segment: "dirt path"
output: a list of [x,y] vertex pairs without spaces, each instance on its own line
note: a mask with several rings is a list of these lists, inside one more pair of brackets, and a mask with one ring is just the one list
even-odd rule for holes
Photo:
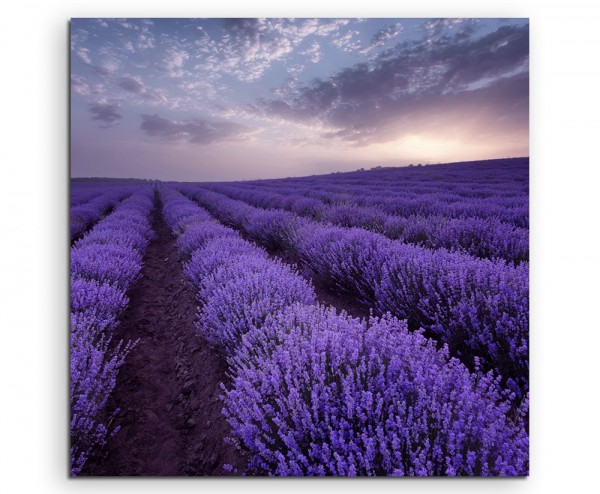
[[109,409],[120,408],[116,421],[122,428],[109,442],[100,458],[89,466],[87,475],[124,476],[228,475],[222,465],[230,464],[243,472],[245,463],[238,451],[223,439],[229,435],[229,427],[221,412],[220,390],[219,383],[225,380],[226,365],[222,357],[202,339],[194,326],[196,306],[191,288],[186,283],[181,263],[177,260],[175,240],[161,215],[162,205],[157,195],[151,224],[158,237],[148,246],[142,273],[143,277],[129,295],[130,302],[114,338],[129,340],[140,339],[119,372],[117,384],[109,403]]

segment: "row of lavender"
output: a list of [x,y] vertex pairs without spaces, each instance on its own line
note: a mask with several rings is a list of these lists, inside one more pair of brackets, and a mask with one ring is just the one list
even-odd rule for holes
[[[433,194],[440,194],[444,201],[454,203],[483,200],[482,204],[493,201],[501,207],[508,209],[522,206],[527,200],[527,184],[518,183],[514,184],[479,184],[443,181],[438,181],[431,183],[424,183],[413,180],[403,181],[402,169],[388,172],[389,176],[387,182],[377,179],[368,172],[363,180],[355,182],[336,177],[330,181],[326,181],[321,178],[310,181],[301,180],[295,183],[296,179],[272,180],[249,182],[238,182],[239,185],[259,188],[266,192],[288,192],[294,189],[306,189],[311,191],[311,195],[322,200],[327,204],[352,202],[364,206],[378,204],[386,204],[390,199],[405,198],[413,199],[423,197],[429,198]],[[379,198],[374,195],[379,192],[383,194]]]
[[450,190],[461,190],[468,196],[467,186],[473,191],[484,190],[491,186],[506,193],[512,192],[525,191],[529,180],[529,158],[500,159],[468,162],[450,163],[420,168],[404,167],[373,168],[369,171],[336,173],[289,178],[254,181],[254,183],[271,184],[281,183],[291,185],[303,184],[328,185],[343,183],[344,187],[356,185],[375,184],[379,187],[400,190],[404,188],[409,191],[417,187],[435,187],[441,183]]
[[72,185],[72,188],[70,198],[70,202],[71,208],[87,202],[101,194],[101,190],[98,190],[98,188],[93,188]]
[[197,325],[202,334],[225,349],[231,380],[224,388],[225,410],[237,443],[249,454],[249,473],[279,475],[526,475],[528,468],[528,438],[525,427],[527,399],[517,406],[515,394],[502,390],[493,374],[471,373],[461,363],[418,332],[409,332],[406,323],[390,316],[358,320],[319,305],[312,287],[290,267],[268,258],[265,251],[242,239],[237,232],[214,221],[207,212],[171,188],[162,188],[165,219],[178,238],[178,246],[199,304]]
[[317,175],[280,179],[262,180],[266,183],[280,182],[305,183],[330,183],[342,180],[347,184],[363,184],[365,180],[378,181],[384,185],[392,187],[396,186],[401,187],[403,182],[390,181],[390,174],[401,172],[403,181],[411,181],[426,185],[442,182],[471,184],[475,187],[483,187],[487,184],[495,184],[508,187],[515,187],[519,184],[526,184],[528,180],[528,171],[529,157],[521,157],[519,158],[508,158],[458,162],[432,165],[420,167],[409,166],[397,167],[374,167],[367,171],[363,170],[358,173],[354,171],[344,172],[337,172],[326,175]]
[[272,192],[276,192],[288,194],[303,190],[311,197],[321,200],[326,204],[353,204],[361,206],[378,206],[391,213],[406,213],[406,207],[419,208],[411,213],[432,214],[437,210],[432,208],[438,200],[452,205],[453,217],[461,217],[473,215],[486,217],[492,212],[500,212],[508,222],[516,214],[515,208],[520,208],[527,205],[527,185],[508,186],[497,184],[480,185],[445,182],[437,182],[425,185],[414,181],[402,182],[400,170],[389,176],[390,181],[397,180],[398,182],[392,185],[383,183],[376,180],[365,179],[359,184],[346,183],[339,178],[331,183],[321,181],[293,183],[293,179],[277,182],[266,181],[256,182],[242,182],[237,184],[263,191],[267,195]]
[[352,173],[238,183],[245,187],[252,187],[263,192],[267,197],[270,191],[293,195],[300,190],[308,197],[318,199],[329,205],[354,205],[366,207],[376,207],[390,215],[443,216],[449,218],[496,218],[520,227],[528,227],[528,158],[516,159],[432,166],[420,169],[402,168],[376,170],[360,173]]
[[81,196],[84,199],[89,197],[89,200],[80,200],[76,193],[76,198],[70,209],[70,236],[72,242],[84,233],[98,221],[101,217],[112,209],[121,201],[132,194],[135,189],[132,187],[114,186],[109,188],[96,186],[93,190],[84,189]]
[[450,352],[473,368],[479,363],[485,368],[497,370],[515,391],[528,389],[528,264],[514,266],[501,261],[492,261],[443,250],[435,251],[390,240],[380,235],[360,229],[342,228],[314,222],[288,212],[260,209],[197,186],[181,186],[180,190],[200,203],[224,223],[242,231],[269,249],[279,249],[301,266],[304,273],[320,285],[332,290],[352,296],[380,315],[390,312],[393,316],[407,320],[411,328],[422,328],[450,347]]
[[[495,202],[483,217],[470,216],[455,218],[437,214],[427,216],[412,214],[406,216],[387,213],[381,208],[381,201],[384,191],[367,192],[363,190],[360,194],[361,202],[368,205],[353,204],[354,201],[340,204],[330,192],[322,192],[330,200],[317,199],[314,195],[322,195],[311,188],[277,188],[277,192],[266,191],[260,187],[214,184],[207,188],[264,209],[283,209],[314,220],[344,227],[355,227],[382,234],[391,239],[435,249],[444,248],[453,251],[461,251],[477,257],[491,259],[500,258],[516,263],[527,261],[529,257],[529,237],[527,228],[518,227],[498,218],[492,212],[499,208]],[[440,201],[441,197],[437,194],[436,199]]]
[[112,341],[112,336],[120,315],[128,304],[127,291],[140,277],[143,255],[153,234],[149,221],[149,215],[152,208],[152,189],[148,187],[137,187],[133,195],[122,202],[71,248],[71,387],[70,391],[71,409],[71,474],[75,476],[79,474],[90,456],[106,443],[107,439],[119,429],[110,427],[111,416],[118,411],[107,410],[107,399],[115,384],[118,371],[135,342]]

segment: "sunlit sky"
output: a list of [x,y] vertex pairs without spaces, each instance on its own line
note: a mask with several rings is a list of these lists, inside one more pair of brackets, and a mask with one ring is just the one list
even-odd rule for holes
[[309,175],[376,166],[394,166],[529,155],[529,25],[526,19],[72,19],[71,25],[71,176],[133,177],[173,180],[234,180]]

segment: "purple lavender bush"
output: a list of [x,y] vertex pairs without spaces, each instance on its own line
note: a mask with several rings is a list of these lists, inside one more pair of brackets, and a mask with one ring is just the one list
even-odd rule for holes
[[[292,237],[294,233],[295,229],[296,216],[288,212],[277,210],[253,210],[246,215],[242,228],[246,232],[254,239],[261,243],[266,249],[281,249],[285,250],[291,247]],[[240,213],[234,211],[231,215],[235,217]]]
[[220,224],[213,220],[190,221],[181,235],[177,238],[177,245],[180,256],[184,259],[188,259],[194,251],[202,247],[208,241],[214,238],[222,237],[226,237],[230,238],[240,236],[237,232]]
[[[256,247],[235,236],[213,238],[194,251],[184,268],[195,289],[199,306],[197,326],[209,340],[225,347],[232,382],[224,387],[224,411],[232,427],[233,439],[248,456],[250,473],[283,476],[329,475],[512,476],[528,474],[527,391],[515,385],[505,389],[496,371],[484,372],[481,367],[514,371],[518,375],[526,371],[527,357],[513,340],[516,335],[526,334],[525,306],[516,302],[527,300],[527,265],[515,266],[442,250],[436,251],[399,243],[365,230],[334,227],[309,221],[284,212],[262,211],[209,190],[198,191],[189,186],[180,188],[226,224],[241,229],[271,250],[283,248],[300,260],[305,273],[336,291],[353,295],[385,316],[362,321],[317,305],[312,288],[292,291],[288,282],[302,280],[294,271],[256,252]],[[422,330],[409,332],[407,323],[385,312],[394,311],[447,343],[439,349],[435,341],[424,337]],[[494,318],[504,324],[493,336],[509,344],[498,351],[488,345]],[[444,333],[447,314],[461,322]],[[472,372],[449,353],[468,358]],[[508,356],[503,348],[516,349]]]
[[76,205],[71,208],[70,217],[70,226],[71,240],[73,240],[82,234],[102,217],[102,215],[114,207],[122,200],[131,194],[130,188],[118,188],[114,190],[108,190],[93,198],[88,202]]
[[180,235],[183,232],[190,222],[204,221],[211,220],[211,215],[173,189],[163,188],[160,192],[164,202],[163,207],[163,215],[168,225],[176,236]]
[[71,358],[70,362],[71,382],[70,396],[71,402],[71,476],[80,474],[86,462],[93,453],[106,444],[110,437],[118,432],[119,427],[110,426],[110,417],[104,418],[108,397],[115,385],[118,372],[135,343],[119,341],[115,346],[111,344],[111,337],[106,335],[108,329],[112,329],[114,324],[84,313],[71,314],[71,329],[70,344]]
[[251,256],[256,259],[262,257],[266,257],[266,253],[256,246],[240,238],[233,237],[219,237],[211,239],[201,248],[194,251],[189,262],[184,265],[184,269],[188,278],[193,285],[199,287],[208,276],[222,265],[236,263],[238,256]]
[[448,344],[452,353],[470,363],[477,356],[484,367],[498,370],[505,378],[518,379],[527,390],[528,361],[529,293],[528,265],[510,266],[503,263],[476,259],[439,250],[429,252],[397,247],[396,251],[393,247],[382,264],[381,277],[376,286],[375,302],[378,313],[390,312],[399,317],[414,321],[434,334],[443,342]]
[[91,188],[90,184],[77,183],[73,184],[72,182],[71,186],[70,203],[71,208],[88,202],[95,197],[100,196],[100,191],[95,189],[95,187]]
[[[234,252],[221,250],[219,254],[211,259],[201,255],[209,253],[212,249],[207,248],[211,245],[206,245],[207,249],[203,249],[194,253],[197,257],[185,265],[185,270],[191,283],[196,289],[196,298],[200,304],[204,304],[216,288],[225,288],[230,282],[249,274],[258,273],[269,269],[272,263],[265,255],[257,255],[252,252],[241,254],[237,253],[237,248]],[[230,247],[226,244],[225,248]]]
[[95,229],[86,235],[87,245],[114,245],[131,249],[134,251],[145,251],[146,248],[150,239],[143,233],[138,232],[133,228],[123,228],[118,235],[114,235],[116,229],[94,228]]
[[268,316],[294,303],[312,304],[316,303],[316,297],[311,286],[288,266],[277,262],[261,259],[257,262],[253,259],[238,257],[234,261],[245,263],[236,266],[234,271],[223,267],[202,285],[199,298],[204,301],[196,326],[209,341],[221,345],[229,352],[235,351],[242,336],[253,328],[261,325]]
[[322,218],[325,208],[322,202],[314,198],[301,196],[301,197],[297,199],[290,205],[290,209],[293,213],[313,219],[318,220]]
[[322,216],[322,220],[343,227],[356,227],[363,228],[367,230],[379,233],[383,232],[387,216],[381,211],[375,208],[368,208],[352,206],[347,205],[331,206],[326,209]]
[[410,476],[468,475],[473,476],[515,476],[528,474],[528,437],[524,425],[526,404],[516,405],[514,394],[502,391],[492,374],[471,373],[457,360],[449,357],[447,349],[436,350],[435,343],[419,334],[409,332],[405,323],[389,316],[361,321],[322,307],[297,304],[285,311],[273,315],[261,326],[252,328],[242,339],[237,351],[227,359],[234,376],[232,383],[225,387],[224,408],[237,443],[248,455],[251,473],[281,476],[381,476],[385,475]]
[[273,219],[273,211],[258,209],[214,192],[189,188],[184,191],[193,196],[219,219],[244,228],[248,217],[260,224],[260,236],[254,231],[253,237],[271,247],[279,241],[278,247],[297,260],[303,271],[317,283],[335,291],[351,295],[381,316],[389,311],[394,316],[408,320],[412,328],[424,328],[449,345],[451,353],[473,366],[475,357],[479,357],[484,368],[498,370],[506,379],[517,379],[527,390],[528,360],[528,262],[515,266],[502,260],[492,261],[442,249],[434,250],[394,241],[364,229],[335,227],[285,213]]
[[[492,259],[500,258],[516,264],[528,260],[528,198],[526,182],[527,165],[520,162],[511,175],[507,175],[504,164],[493,164],[488,176],[479,169],[457,168],[450,174],[440,173],[434,169],[411,177],[410,170],[400,169],[384,172],[379,176],[372,174],[362,180],[352,180],[329,176],[232,184],[206,184],[210,190],[264,209],[284,209],[309,218],[349,228],[357,227],[384,234],[390,238],[430,248],[443,248],[467,253],[477,257]],[[296,181],[296,187],[289,186]]]
[[71,362],[71,476],[80,475],[86,463],[118,430],[118,426],[110,426],[111,418],[117,411],[106,410],[108,397],[115,385],[118,371],[136,342],[113,341],[113,332],[118,323],[118,318],[128,303],[126,292],[139,278],[142,265],[142,256],[153,234],[148,219],[152,206],[152,188],[139,188],[139,192],[121,202],[112,213],[107,216],[71,248],[71,323],[70,340]]
[[83,314],[87,317],[93,317],[101,327],[112,327],[115,323],[116,315],[120,314],[126,307],[129,300],[123,291],[108,283],[100,283],[94,280],[86,280],[82,278],[71,278],[71,315]]
[[387,239],[358,228],[348,229],[306,222],[298,223],[293,235],[296,255],[304,273],[315,280],[319,284],[340,293],[350,294],[365,305],[372,306],[376,298],[377,283],[381,277],[381,269],[385,261],[382,254],[390,243]]
[[[264,251],[241,239],[235,231],[209,221],[194,221],[190,215],[188,223],[177,239],[179,253],[192,255],[183,268],[196,291],[196,298],[199,303],[197,327],[207,340],[222,347],[228,352],[234,351],[242,335],[263,322],[268,316],[293,303],[315,304],[316,298],[312,286],[297,274],[294,269],[278,261],[269,260]],[[176,207],[190,209],[179,193],[168,189],[163,191],[165,207],[173,218],[177,218]],[[273,217],[269,216],[264,223],[257,223],[261,229]]]
[[86,279],[109,283],[124,289],[138,280],[141,269],[142,259],[140,252],[131,248],[112,244],[92,244],[78,246],[71,251],[71,267],[73,275]]

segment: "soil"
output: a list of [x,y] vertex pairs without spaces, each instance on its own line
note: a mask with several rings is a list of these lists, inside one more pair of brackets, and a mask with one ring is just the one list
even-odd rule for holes
[[175,239],[162,217],[162,205],[157,193],[152,220],[152,226],[157,236],[149,245],[145,256],[141,279],[129,294],[130,301],[113,340],[139,340],[120,370],[115,388],[108,404],[108,410],[121,409],[112,425],[119,424],[121,428],[94,461],[90,461],[83,475],[92,476],[212,476],[233,475],[224,469],[225,463],[233,466],[238,474],[245,470],[245,462],[240,452],[225,439],[230,435],[229,425],[221,412],[222,408],[220,383],[227,381],[225,360],[218,350],[208,344],[195,328],[196,306],[192,289],[186,282],[182,266],[176,255]]

